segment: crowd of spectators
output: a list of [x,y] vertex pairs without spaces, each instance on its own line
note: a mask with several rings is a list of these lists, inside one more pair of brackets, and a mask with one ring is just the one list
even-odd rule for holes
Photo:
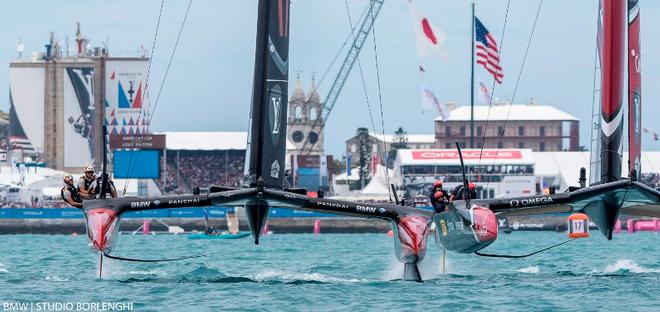
[[164,176],[164,185],[162,188],[165,193],[180,193],[185,191],[184,188],[179,185],[176,172],[176,166],[168,162],[167,165],[167,172]]
[[35,200],[31,202],[12,201],[8,200],[0,201],[0,208],[70,208],[71,206],[61,200]]
[[[466,166],[466,173],[469,174],[492,175],[530,175],[534,174],[534,168],[530,165],[483,165],[481,166]],[[443,175],[462,174],[461,166],[454,166],[416,165],[406,165],[401,168],[402,173],[408,175],[412,175],[416,174],[421,175]]]
[[179,151],[177,152],[169,152],[167,157],[168,171],[165,177],[165,183],[164,190],[167,192],[190,192],[195,186],[206,187],[214,185],[233,186],[241,186],[244,174],[245,151]]

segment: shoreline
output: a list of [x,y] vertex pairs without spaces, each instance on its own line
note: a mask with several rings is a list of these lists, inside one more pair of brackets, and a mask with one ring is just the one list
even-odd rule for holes
[[[391,228],[389,223],[381,220],[341,217],[285,217],[285,218],[269,218],[269,230],[279,234],[286,233],[313,233],[315,221],[320,220],[320,233],[387,233]],[[40,218],[2,218],[0,222],[0,235],[15,234],[85,234],[86,230],[83,218],[52,219]],[[164,224],[181,227],[185,232],[198,231],[204,231],[205,227],[204,220],[199,218],[189,218],[173,217],[169,218],[123,218],[120,225],[120,232],[132,232],[138,230],[148,219],[150,232],[163,232],[167,233],[168,229]],[[500,219],[500,233],[511,231],[555,231],[562,232],[566,230],[566,218],[562,216],[538,216],[536,217],[510,217],[506,219]],[[210,223],[217,229],[222,230],[227,228],[226,218],[210,218]],[[240,231],[250,231],[244,218],[240,218]]]

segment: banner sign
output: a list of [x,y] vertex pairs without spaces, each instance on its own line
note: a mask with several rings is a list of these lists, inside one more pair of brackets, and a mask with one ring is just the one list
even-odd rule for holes
[[[479,150],[462,150],[463,158],[464,159],[522,159],[522,153],[518,150],[490,150],[484,149],[482,154]],[[445,150],[421,150],[412,152],[412,158],[416,160],[433,159],[459,159],[459,155],[457,151]]]
[[[84,218],[82,210],[74,208],[2,208],[0,211],[0,219],[79,219],[82,221]],[[123,218],[204,218],[204,207],[196,208],[178,208],[136,211],[128,212],[122,215]],[[271,208],[269,216],[272,218],[295,217],[334,217],[337,216],[333,214],[294,210],[282,208]],[[224,218],[227,209],[232,209],[232,207],[223,207],[211,206],[206,208],[210,218]]]
[[165,149],[166,135],[164,134],[148,134],[146,135],[110,135],[110,148],[113,149]]

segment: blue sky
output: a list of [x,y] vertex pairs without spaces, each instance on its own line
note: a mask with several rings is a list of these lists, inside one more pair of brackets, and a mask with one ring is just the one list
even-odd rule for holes
[[[252,84],[257,1],[193,0],[191,13],[151,125],[155,131],[200,130],[236,131],[246,130]],[[545,0],[515,99],[515,103],[528,103],[532,98],[540,104],[553,105],[581,119],[581,144],[589,147],[592,98],[597,1]],[[44,0],[16,1],[0,1],[0,11],[5,12],[0,30],[0,63],[5,64],[5,70],[0,70],[0,85],[8,86],[8,63],[17,57],[15,43],[22,37],[28,56],[31,51],[42,51],[50,30],[63,42],[66,35],[73,39],[76,21],[81,22],[83,32],[96,46],[109,39],[110,50],[117,55],[136,52],[141,45],[151,48],[160,0],[116,1],[87,0],[49,1]],[[421,111],[421,85],[410,11],[406,0],[386,0],[375,27],[383,100],[385,133],[393,133],[400,125],[411,134],[433,134],[434,113]],[[290,60],[291,72],[301,71],[303,86],[308,92],[312,73],[317,73],[318,80],[349,33],[346,2],[339,0],[297,0],[291,4],[291,25]],[[461,105],[469,104],[470,50],[470,0],[416,0],[416,5],[433,24],[447,33],[448,62],[444,62],[438,58],[427,58],[421,61],[427,70],[426,83],[441,101],[454,101]],[[501,52],[502,64],[505,74],[504,83],[496,88],[494,97],[505,100],[511,99],[538,3],[534,0],[512,0]],[[660,61],[654,56],[660,54],[660,43],[654,39],[660,37],[660,1],[643,1],[642,6],[643,122],[646,127],[660,131],[653,117],[660,115],[656,102],[660,92],[654,83],[660,79]],[[335,154],[342,154],[345,140],[354,134],[357,127],[371,127],[358,70],[353,70],[326,126],[326,151]],[[152,66],[151,85],[160,85],[188,0],[166,0]],[[377,128],[381,132],[373,40],[370,36],[360,57]],[[507,0],[477,1],[477,15],[497,38],[501,38]],[[354,22],[368,4],[368,0],[349,0],[348,6]],[[320,86],[320,94],[323,99],[337,70],[335,66]],[[642,144],[645,150],[658,150],[660,143],[646,135]],[[8,88],[0,88],[0,109],[8,110]],[[491,78],[482,68],[477,68],[477,74],[490,86]],[[295,76],[291,76],[290,88],[294,86]]]

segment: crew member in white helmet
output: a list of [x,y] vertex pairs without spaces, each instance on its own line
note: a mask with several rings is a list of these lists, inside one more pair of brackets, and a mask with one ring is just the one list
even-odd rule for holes
[[64,185],[61,191],[61,196],[64,201],[70,205],[77,208],[83,208],[82,201],[78,189],[75,187],[73,177],[70,175],[64,175]]
[[93,189],[90,187],[95,180],[94,175],[94,171],[93,167],[89,166],[84,169],[83,176],[81,176],[78,182],[78,186],[77,187],[79,192],[82,199],[90,199],[95,197],[93,193]]

